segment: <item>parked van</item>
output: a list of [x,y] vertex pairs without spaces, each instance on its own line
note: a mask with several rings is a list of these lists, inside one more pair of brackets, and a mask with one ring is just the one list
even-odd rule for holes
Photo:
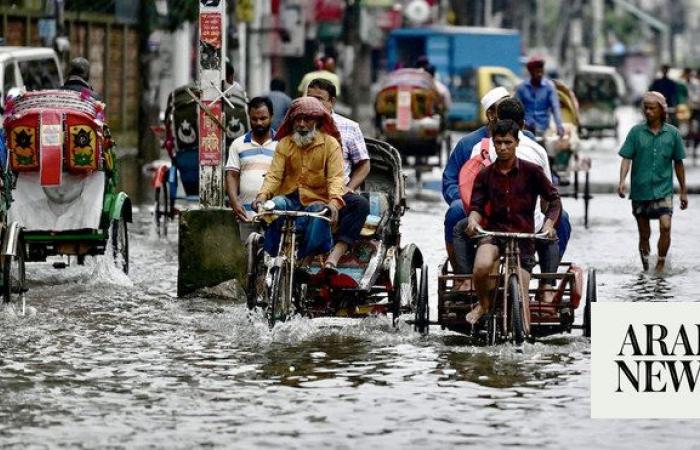
[[15,87],[22,88],[28,91],[43,89],[58,88],[63,84],[63,75],[60,63],[57,55],[53,49],[42,47],[0,47],[0,105],[4,105],[4,99],[10,89]]

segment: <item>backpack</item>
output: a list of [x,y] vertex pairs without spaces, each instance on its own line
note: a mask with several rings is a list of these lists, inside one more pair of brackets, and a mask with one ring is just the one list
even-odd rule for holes
[[466,214],[469,215],[473,185],[477,175],[484,168],[491,164],[489,153],[489,148],[490,138],[482,138],[480,145],[480,154],[470,159],[464,163],[459,172],[459,187],[460,195],[464,208]]

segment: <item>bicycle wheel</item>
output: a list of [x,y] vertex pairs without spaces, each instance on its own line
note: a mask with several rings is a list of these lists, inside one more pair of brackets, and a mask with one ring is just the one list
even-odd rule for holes
[[26,287],[25,259],[25,248],[23,239],[20,237],[17,245],[16,256],[8,255],[3,258],[3,290],[2,299],[4,303],[9,303],[20,297],[21,293],[25,291]]
[[274,327],[275,322],[280,320],[284,321],[290,312],[292,300],[290,296],[289,287],[289,264],[286,260],[282,265],[271,269],[272,275],[272,285],[270,289],[270,298],[268,304],[268,319],[270,328]]
[[156,230],[159,237],[163,237],[167,236],[168,221],[170,217],[170,201],[168,193],[167,183],[163,183],[162,187],[157,187],[155,190],[155,203],[154,214]]
[[426,264],[422,264],[421,275],[419,288],[419,292],[416,306],[415,319],[415,324],[414,326],[415,330],[422,334],[427,334],[429,330],[429,305],[428,282],[428,269]]
[[250,237],[246,244],[247,250],[247,259],[246,286],[245,286],[247,305],[250,310],[257,306],[258,299],[264,294],[264,281],[265,271],[264,256],[262,246],[262,236],[256,233]]
[[583,322],[583,336],[591,338],[591,303],[597,301],[596,272],[592,267],[588,272],[587,281],[586,297],[585,302]]
[[508,295],[510,299],[511,319],[512,333],[514,342],[519,345],[523,343],[525,339],[525,335],[523,319],[523,307],[520,292],[520,286],[518,277],[514,274],[510,274],[508,281]]

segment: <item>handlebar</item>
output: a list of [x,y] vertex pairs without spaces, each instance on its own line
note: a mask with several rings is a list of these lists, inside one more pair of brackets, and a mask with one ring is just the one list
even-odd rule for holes
[[[254,213],[253,221],[259,222],[266,217],[270,218],[283,217],[304,217],[317,218],[331,223],[331,218],[327,215],[331,212],[327,206],[320,211],[316,212],[285,210],[267,209],[269,205],[267,201],[260,212]],[[272,203],[272,208],[275,206]]]
[[504,238],[527,239],[540,239],[544,240],[551,239],[546,233],[533,233],[511,232],[501,232],[491,231],[485,230],[479,226],[477,228],[478,234],[474,237],[483,237],[488,236]]

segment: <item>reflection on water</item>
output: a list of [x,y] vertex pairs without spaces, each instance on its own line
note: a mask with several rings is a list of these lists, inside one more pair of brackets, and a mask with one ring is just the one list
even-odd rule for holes
[[[679,421],[659,427],[652,421],[625,421],[627,431],[621,432],[617,423],[589,420],[589,342],[577,333],[552,337],[517,348],[509,344],[488,348],[467,337],[432,327],[430,336],[420,336],[404,321],[395,329],[390,318],[374,317],[361,320],[295,318],[270,330],[262,313],[249,313],[243,304],[204,298],[176,299],[177,242],[156,239],[147,210],[138,212],[131,233],[132,272],[127,279],[106,260],[89,258],[85,266],[56,271],[50,264],[29,264],[28,314],[22,316],[17,308],[7,307],[0,311],[0,447],[197,448],[431,448],[519,446],[525,448],[557,449],[561,446],[611,448],[647,446],[667,447],[696,440],[699,432]],[[579,230],[569,245],[569,258],[598,267],[599,301],[647,294],[656,299],[685,299],[690,269],[673,271],[667,279],[636,273],[614,258],[607,247],[620,238],[601,227],[595,239]],[[405,242],[418,241],[431,271],[431,307],[436,305],[434,276],[445,251],[441,249],[441,204],[421,202],[405,215],[402,232]],[[693,267],[677,252],[676,267]]]
[[623,291],[627,292],[626,298],[632,301],[667,301],[674,298],[673,291],[673,287],[665,275],[651,275],[644,273],[640,273],[635,279],[622,286]]

